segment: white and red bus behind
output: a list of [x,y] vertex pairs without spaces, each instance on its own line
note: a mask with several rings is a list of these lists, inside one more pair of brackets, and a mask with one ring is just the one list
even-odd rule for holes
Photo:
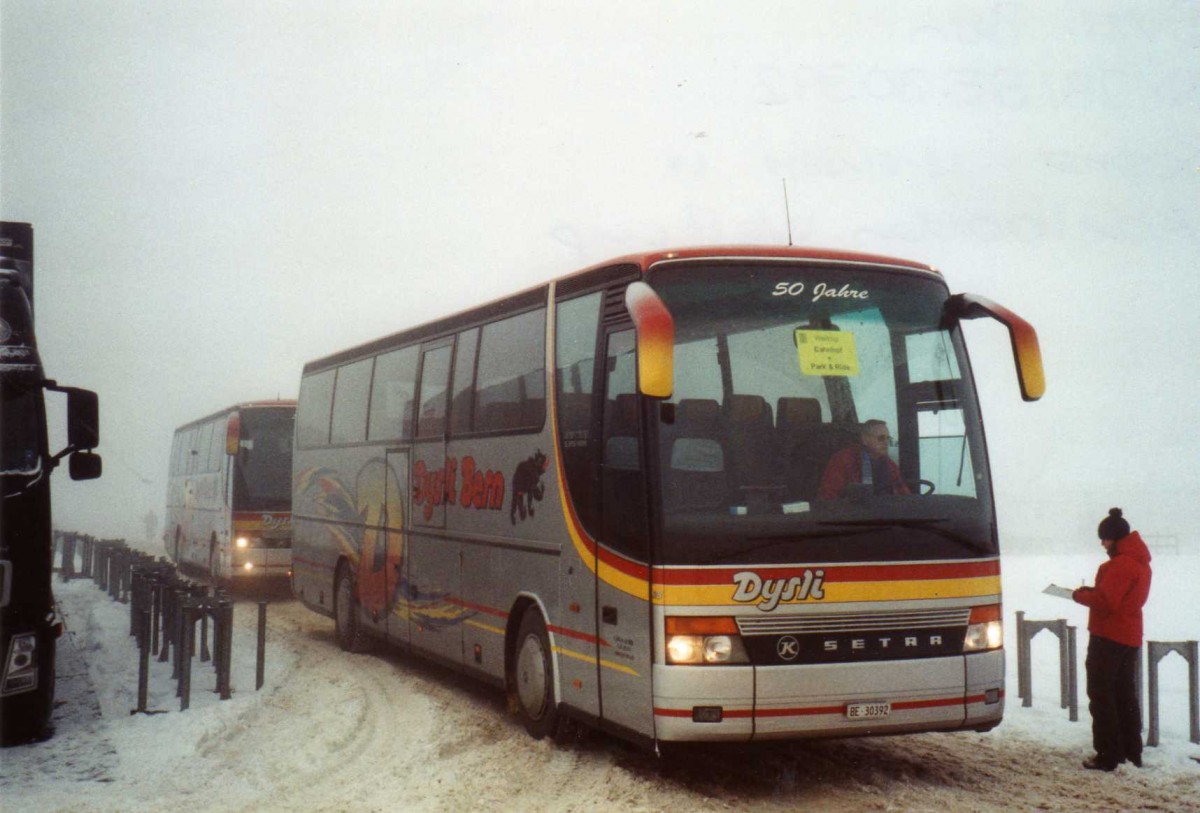
[[295,401],[264,401],[239,404],[181,426],[175,432],[171,451],[164,544],[172,559],[185,568],[206,572],[214,581],[243,583],[290,576],[292,559],[291,502],[290,486],[295,409]]

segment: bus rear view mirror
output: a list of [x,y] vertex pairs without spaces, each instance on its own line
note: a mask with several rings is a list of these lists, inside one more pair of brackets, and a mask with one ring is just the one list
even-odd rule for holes
[[626,290],[625,303],[636,327],[638,366],[638,388],[643,395],[656,398],[669,398],[673,390],[674,323],[670,312],[654,290],[644,282],[638,281],[630,284]]
[[952,322],[988,316],[1002,323],[1009,331],[1022,397],[1026,401],[1036,401],[1045,393],[1045,380],[1043,363],[1036,331],[1028,322],[1001,305],[983,297],[969,294],[959,294],[950,297],[945,304],[943,312],[946,319]]
[[100,455],[89,452],[78,452],[70,455],[68,460],[69,466],[69,475],[72,480],[87,480],[99,478],[102,473],[102,460]]
[[229,416],[226,426],[226,455],[235,456],[239,453],[240,444],[241,428],[240,413],[234,412]]

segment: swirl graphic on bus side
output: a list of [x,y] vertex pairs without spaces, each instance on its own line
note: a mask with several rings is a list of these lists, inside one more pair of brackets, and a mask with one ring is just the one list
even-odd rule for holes
[[405,550],[405,544],[403,504],[396,473],[387,469],[384,459],[376,458],[367,463],[357,474],[355,493],[357,515],[364,524],[361,546],[357,569],[357,582],[360,603],[376,622],[394,606]]

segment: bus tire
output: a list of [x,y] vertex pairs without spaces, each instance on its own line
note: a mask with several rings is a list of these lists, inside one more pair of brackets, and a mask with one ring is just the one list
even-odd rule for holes
[[519,717],[527,731],[535,739],[558,735],[560,717],[555,699],[553,657],[545,624],[539,611],[532,608],[523,615],[517,636],[510,692]]
[[349,652],[360,653],[368,650],[370,642],[366,632],[362,627],[359,618],[354,578],[350,569],[344,561],[338,568],[335,583],[334,608],[336,635],[342,649]]

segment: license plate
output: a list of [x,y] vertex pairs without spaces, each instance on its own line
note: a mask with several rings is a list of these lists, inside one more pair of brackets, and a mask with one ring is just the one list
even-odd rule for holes
[[845,712],[846,718],[851,720],[874,719],[884,718],[890,715],[891,705],[887,702],[877,702],[875,703],[855,703],[847,704]]

